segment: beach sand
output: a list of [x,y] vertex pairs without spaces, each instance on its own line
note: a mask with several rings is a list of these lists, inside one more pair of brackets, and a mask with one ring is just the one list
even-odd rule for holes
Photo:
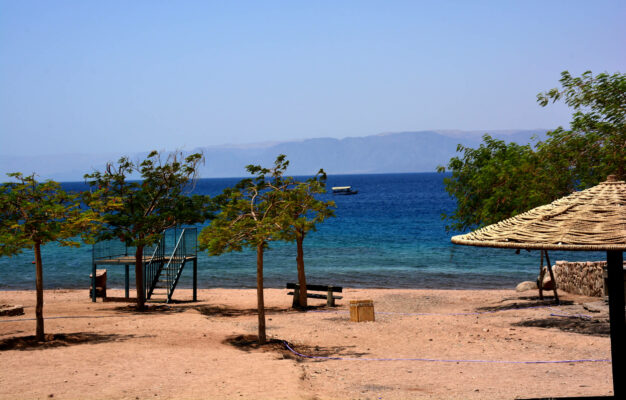
[[[198,291],[199,302],[191,302],[191,290],[178,289],[172,305],[150,305],[150,312],[139,313],[126,303],[90,302],[87,290],[51,290],[45,292],[45,331],[57,339],[43,346],[25,337],[34,335],[34,291],[0,291],[0,304],[25,305],[25,316],[0,317],[0,399],[210,399],[214,398],[237,399],[502,399],[544,397],[605,395],[613,393],[610,362],[576,362],[541,364],[452,362],[405,360],[419,358],[444,360],[549,361],[610,358],[607,314],[603,311],[592,314],[581,306],[600,299],[563,294],[564,304],[557,309],[524,307],[545,305],[534,291],[518,293],[512,290],[443,290],[345,289],[337,308],[326,309],[324,300],[310,299],[314,311],[300,312],[290,309],[291,299],[286,290],[270,289],[265,290],[269,344],[259,349],[250,338],[257,334],[256,290],[210,289]],[[357,323],[349,321],[349,299],[373,299],[377,321]],[[299,352],[308,355],[354,358],[346,360],[305,359],[290,353],[282,343],[284,339]],[[550,315],[583,312],[594,317],[590,320]],[[470,313],[496,311],[471,315],[416,315],[420,313]],[[108,295],[123,296],[122,290],[108,290]],[[404,360],[368,361],[363,359],[395,358]]]

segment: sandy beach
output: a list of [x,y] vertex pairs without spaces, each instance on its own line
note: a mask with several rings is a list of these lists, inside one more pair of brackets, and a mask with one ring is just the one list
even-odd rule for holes
[[[0,318],[0,399],[258,399],[504,399],[540,397],[612,395],[611,362],[578,362],[574,360],[610,360],[607,311],[588,306],[600,303],[600,299],[563,294],[563,304],[552,309],[538,299],[535,291],[518,293],[512,290],[441,290],[345,289],[337,308],[328,309],[323,300],[311,299],[309,312],[293,311],[287,290],[266,289],[267,333],[272,342],[260,348],[253,341],[257,331],[256,298],[255,290],[217,289],[199,290],[199,302],[191,302],[191,290],[176,290],[177,303],[166,305],[151,304],[148,312],[138,313],[128,303],[89,301],[87,290],[51,290],[44,293],[45,330],[54,340],[42,345],[28,338],[35,332],[34,312],[35,296],[33,291],[0,291],[0,303],[25,306],[25,315]],[[349,321],[349,300],[373,299],[377,321],[358,323]],[[288,351],[283,340],[303,355],[341,359],[305,358]],[[109,296],[123,296],[122,291],[109,290]],[[548,360],[552,363],[520,363]],[[582,313],[589,317],[573,317]]]

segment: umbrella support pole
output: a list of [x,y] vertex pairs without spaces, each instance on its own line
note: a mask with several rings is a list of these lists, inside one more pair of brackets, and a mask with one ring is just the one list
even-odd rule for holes
[[543,281],[544,277],[543,262],[544,250],[540,250],[540,264],[539,277],[537,283],[538,288],[539,292],[539,296],[540,300],[544,300],[543,293]]
[[626,368],[626,344],[623,339],[626,338],[624,288],[623,251],[607,251],[608,288],[609,296],[609,305],[610,327],[612,366],[614,394],[614,398],[618,399],[626,397],[626,383],[623,377],[623,372]]
[[557,283],[553,272],[552,267],[547,250],[543,250],[545,253],[547,265],[547,268],[549,272],[551,280],[552,280],[554,289],[554,295],[556,304],[560,304],[560,302],[557,291]]

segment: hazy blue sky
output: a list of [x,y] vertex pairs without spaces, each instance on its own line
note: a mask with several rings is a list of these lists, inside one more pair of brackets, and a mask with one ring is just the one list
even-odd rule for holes
[[435,129],[465,129],[552,128],[569,122],[569,111],[561,104],[542,109],[536,103],[536,93],[557,86],[561,71],[626,72],[626,1],[339,1],[91,1],[0,1],[0,154],[47,154],[77,152],[126,152],[153,149],[191,149],[198,146],[322,137],[364,136],[384,132]]

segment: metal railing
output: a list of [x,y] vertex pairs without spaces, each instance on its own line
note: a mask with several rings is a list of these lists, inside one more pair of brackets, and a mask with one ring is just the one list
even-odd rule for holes
[[144,266],[144,284],[145,298],[149,299],[158,281],[165,257],[165,234],[163,234],[160,241],[154,249],[150,258]]
[[[144,293],[146,299],[150,299],[156,288],[165,288],[168,303],[171,298],[186,262],[197,255],[197,228],[177,228],[166,229],[156,244],[144,247],[143,260]],[[113,239],[98,242],[93,245],[92,256],[93,266],[100,261],[107,264],[115,264],[122,263],[135,264],[134,258],[136,251],[135,247],[126,245],[123,241]]]
[[[147,287],[146,294],[146,299],[150,299],[152,296],[156,287],[166,288],[166,302],[171,301],[172,296],[185,265],[190,257],[195,257],[197,253],[197,228],[173,228],[164,232],[160,248],[159,252],[153,257],[154,262],[150,264],[150,280],[145,280],[146,283],[150,282],[150,286]],[[171,254],[169,250],[173,247]]]
[[173,252],[169,258],[165,267],[165,280],[167,291],[167,301],[169,302],[183,269],[186,259],[187,254],[186,237],[189,235],[186,235],[187,230],[183,229],[179,237]]

